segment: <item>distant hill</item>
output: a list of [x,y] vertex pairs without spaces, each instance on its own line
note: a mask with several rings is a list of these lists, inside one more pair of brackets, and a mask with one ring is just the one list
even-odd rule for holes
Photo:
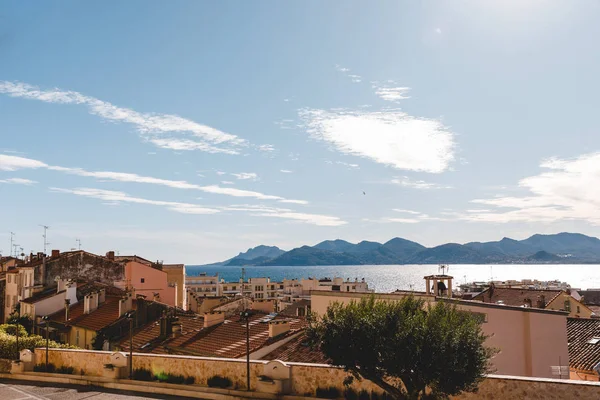
[[340,239],[323,241],[314,246],[303,246],[287,252],[273,246],[258,246],[220,264],[233,266],[250,265],[271,265],[284,266],[307,265],[355,265],[414,264],[438,264],[442,263],[461,264],[474,264],[495,263],[499,264],[522,263],[600,263],[600,239],[576,233],[561,233],[550,235],[537,234],[523,240],[516,240],[505,237],[499,241],[485,242],[472,242],[464,244],[451,243],[429,248],[415,242],[401,238],[394,238],[383,244],[366,240],[355,244]]
[[313,247],[305,246],[292,250],[280,256],[266,262],[261,263],[261,265],[288,266],[321,265],[353,265],[362,264],[361,260],[352,255],[344,253],[337,253],[332,251],[317,249]]
[[563,259],[560,257],[542,250],[526,258],[527,261],[532,262],[559,262]]

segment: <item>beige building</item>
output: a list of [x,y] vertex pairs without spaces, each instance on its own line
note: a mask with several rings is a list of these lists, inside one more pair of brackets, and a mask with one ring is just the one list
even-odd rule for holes
[[[564,367],[568,365],[569,359],[566,322],[566,312],[532,308],[518,307],[447,298],[421,292],[398,292],[389,294],[377,293],[373,295],[378,299],[388,301],[396,301],[410,294],[423,299],[427,302],[446,301],[454,303],[461,309],[475,313],[483,318],[483,330],[489,337],[487,343],[490,347],[499,349],[499,353],[493,358],[493,365],[497,374],[533,377],[560,378],[552,373],[551,367],[562,365]],[[333,302],[346,303],[359,300],[368,295],[359,293],[332,292],[316,290],[311,292],[311,307],[313,312],[322,316]],[[566,374],[563,378],[569,378]]]
[[167,280],[169,284],[175,286],[177,290],[176,306],[182,309],[186,309],[187,301],[186,297],[187,297],[186,279],[185,270],[185,264],[163,264],[162,269],[167,275]]
[[42,285],[35,285],[34,276],[35,271],[34,267],[21,266],[17,268],[13,268],[6,272],[6,282],[4,304],[4,322],[9,318],[10,314],[14,311],[21,300],[31,297],[38,291],[42,290]]

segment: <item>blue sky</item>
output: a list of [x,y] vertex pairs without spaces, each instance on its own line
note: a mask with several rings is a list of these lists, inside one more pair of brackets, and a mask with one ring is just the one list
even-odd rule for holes
[[0,251],[10,253],[10,231],[25,252],[42,250],[42,224],[49,225],[48,247],[67,250],[78,245],[100,254],[110,250],[173,262],[200,263],[224,259],[257,244],[277,245],[285,249],[335,238],[385,241],[398,235],[431,246],[451,241],[496,240],[504,236],[523,238],[531,234],[573,231],[600,236],[600,149],[597,114],[600,88],[599,71],[600,4],[592,2],[518,1],[382,2],[157,2],[125,1],[44,3],[0,0]]

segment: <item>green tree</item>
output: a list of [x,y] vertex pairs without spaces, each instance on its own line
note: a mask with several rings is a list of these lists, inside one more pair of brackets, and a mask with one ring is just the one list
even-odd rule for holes
[[365,378],[377,384],[389,394],[397,398],[419,399],[427,397],[442,398],[462,392],[475,390],[489,370],[489,360],[495,351],[484,346],[486,338],[481,328],[481,320],[472,314],[458,309],[449,303],[436,302],[433,306],[409,295],[397,301],[380,301],[372,297],[345,305],[334,303],[321,318],[311,316],[307,332],[309,340],[327,356],[333,364],[344,367],[351,375],[348,384],[355,378]]

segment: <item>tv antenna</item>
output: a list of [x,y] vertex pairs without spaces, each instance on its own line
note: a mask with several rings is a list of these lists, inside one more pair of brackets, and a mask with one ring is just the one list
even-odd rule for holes
[[11,231],[10,234],[10,256],[14,255],[13,254],[13,245],[15,233]]
[[18,244],[12,244],[13,247],[14,257],[18,258],[18,254],[17,250],[20,245]]
[[77,237],[76,241],[78,244],[78,250],[81,250],[81,240],[78,238]]
[[44,225],[38,225],[42,227],[43,227],[44,231],[43,238],[44,238],[44,242],[43,251],[45,255],[47,250],[47,245],[51,244],[47,242],[47,230],[51,227]]

